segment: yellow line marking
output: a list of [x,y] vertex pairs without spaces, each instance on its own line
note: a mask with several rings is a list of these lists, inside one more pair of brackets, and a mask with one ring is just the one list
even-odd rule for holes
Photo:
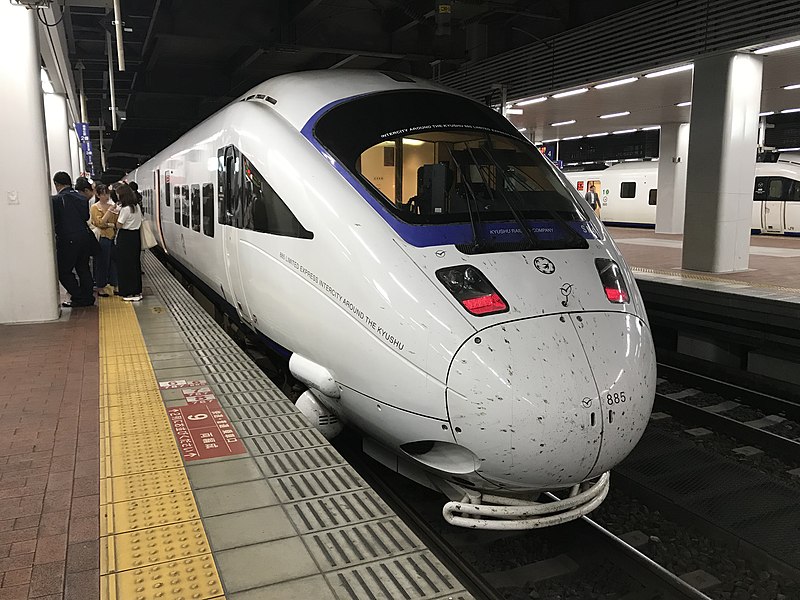
[[116,297],[100,301],[100,506],[101,510],[100,571],[101,599],[106,600],[212,600],[224,600],[221,582],[167,415],[133,306]]

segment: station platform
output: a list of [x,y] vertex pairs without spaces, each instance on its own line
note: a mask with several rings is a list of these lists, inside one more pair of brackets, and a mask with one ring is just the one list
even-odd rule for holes
[[135,305],[113,298],[101,298],[97,307],[67,310],[59,323],[0,326],[0,432],[0,599],[136,600],[387,599],[471,599],[459,582],[307,421],[152,255],[146,255],[145,299]]
[[652,229],[617,227],[606,227],[639,280],[666,283],[698,289],[794,303],[800,303],[800,237],[769,235],[752,235],[751,240],[749,269],[741,272],[718,274],[701,273],[681,269],[682,235],[658,234]]

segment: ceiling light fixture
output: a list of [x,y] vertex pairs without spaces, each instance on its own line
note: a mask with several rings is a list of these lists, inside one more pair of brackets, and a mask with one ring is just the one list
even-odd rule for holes
[[622,112],[612,113],[604,115],[600,115],[599,118],[604,119],[614,118],[617,117],[626,116],[631,114],[630,111],[624,111]]
[[782,152],[789,152],[800,151],[800,147],[790,147],[788,148],[778,148],[777,151]]
[[754,51],[755,54],[764,54],[769,53],[800,46],[800,40],[796,40],[796,41],[784,43],[772,46],[765,47]]
[[589,88],[581,88],[577,89],[568,91],[555,94],[552,95],[552,98],[561,98],[581,94],[587,92]]
[[543,144],[559,142],[561,140],[557,138],[555,139],[543,140],[542,142]]
[[791,90],[800,89],[800,84],[794,84],[790,85],[784,86],[783,87],[782,89],[787,90]]
[[654,126],[650,126],[641,128],[641,131],[646,131],[657,130],[661,128],[661,126],[660,125],[656,125]]
[[545,96],[532,99],[516,102],[516,106],[525,106],[546,101],[548,97]]
[[763,117],[770,116],[775,114],[775,111],[765,111],[767,112],[763,112],[759,113],[759,117]]
[[526,131],[528,130],[524,127],[520,127],[522,128],[517,128],[520,133],[521,131],[521,133]]
[[781,114],[785,114],[792,113],[800,112],[800,108],[794,108],[790,109],[786,109],[781,111]]
[[611,132],[615,135],[631,133],[638,131],[634,128],[631,129],[627,129],[615,131]]
[[690,101],[686,101],[684,102],[676,103],[675,106],[678,107],[686,107],[691,105],[693,103]]
[[508,115],[522,115],[524,111],[522,109],[516,108],[506,108],[504,112]]
[[556,127],[570,125],[576,123],[576,120],[572,119],[572,120],[565,121],[552,123],[550,124],[552,127]]
[[585,136],[580,135],[578,136],[574,136],[562,138],[562,141],[569,141],[574,140],[581,139]]
[[693,64],[689,64],[676,67],[666,69],[646,74],[645,77],[648,78],[654,78],[685,71],[693,69]]
[[624,79],[595,85],[595,89],[604,89],[634,82],[638,80],[638,77],[632,77]]
[[603,132],[599,133],[587,134],[586,138],[591,138],[607,136],[610,135],[609,132]]

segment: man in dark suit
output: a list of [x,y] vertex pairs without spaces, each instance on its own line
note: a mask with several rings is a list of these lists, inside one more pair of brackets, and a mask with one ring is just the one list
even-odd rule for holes
[[87,198],[73,188],[70,176],[64,172],[57,172],[52,179],[58,193],[52,199],[59,280],[70,295],[70,301],[61,305],[65,307],[93,306],[95,302],[93,291],[93,283],[89,262],[94,241],[92,232],[88,229],[89,210]]
[[600,213],[600,203],[598,194],[596,193],[594,185],[590,185],[588,190],[585,194],[585,199],[589,204],[599,219]]

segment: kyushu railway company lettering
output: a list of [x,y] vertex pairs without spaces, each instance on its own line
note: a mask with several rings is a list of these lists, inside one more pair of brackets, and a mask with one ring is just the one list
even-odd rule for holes
[[363,323],[381,339],[389,345],[394,347],[399,351],[404,350],[404,343],[394,336],[381,326],[360,308],[313,272],[308,269],[296,260],[281,252],[279,258],[292,267],[305,278],[313,283],[321,289],[338,303],[345,307],[351,314]]

